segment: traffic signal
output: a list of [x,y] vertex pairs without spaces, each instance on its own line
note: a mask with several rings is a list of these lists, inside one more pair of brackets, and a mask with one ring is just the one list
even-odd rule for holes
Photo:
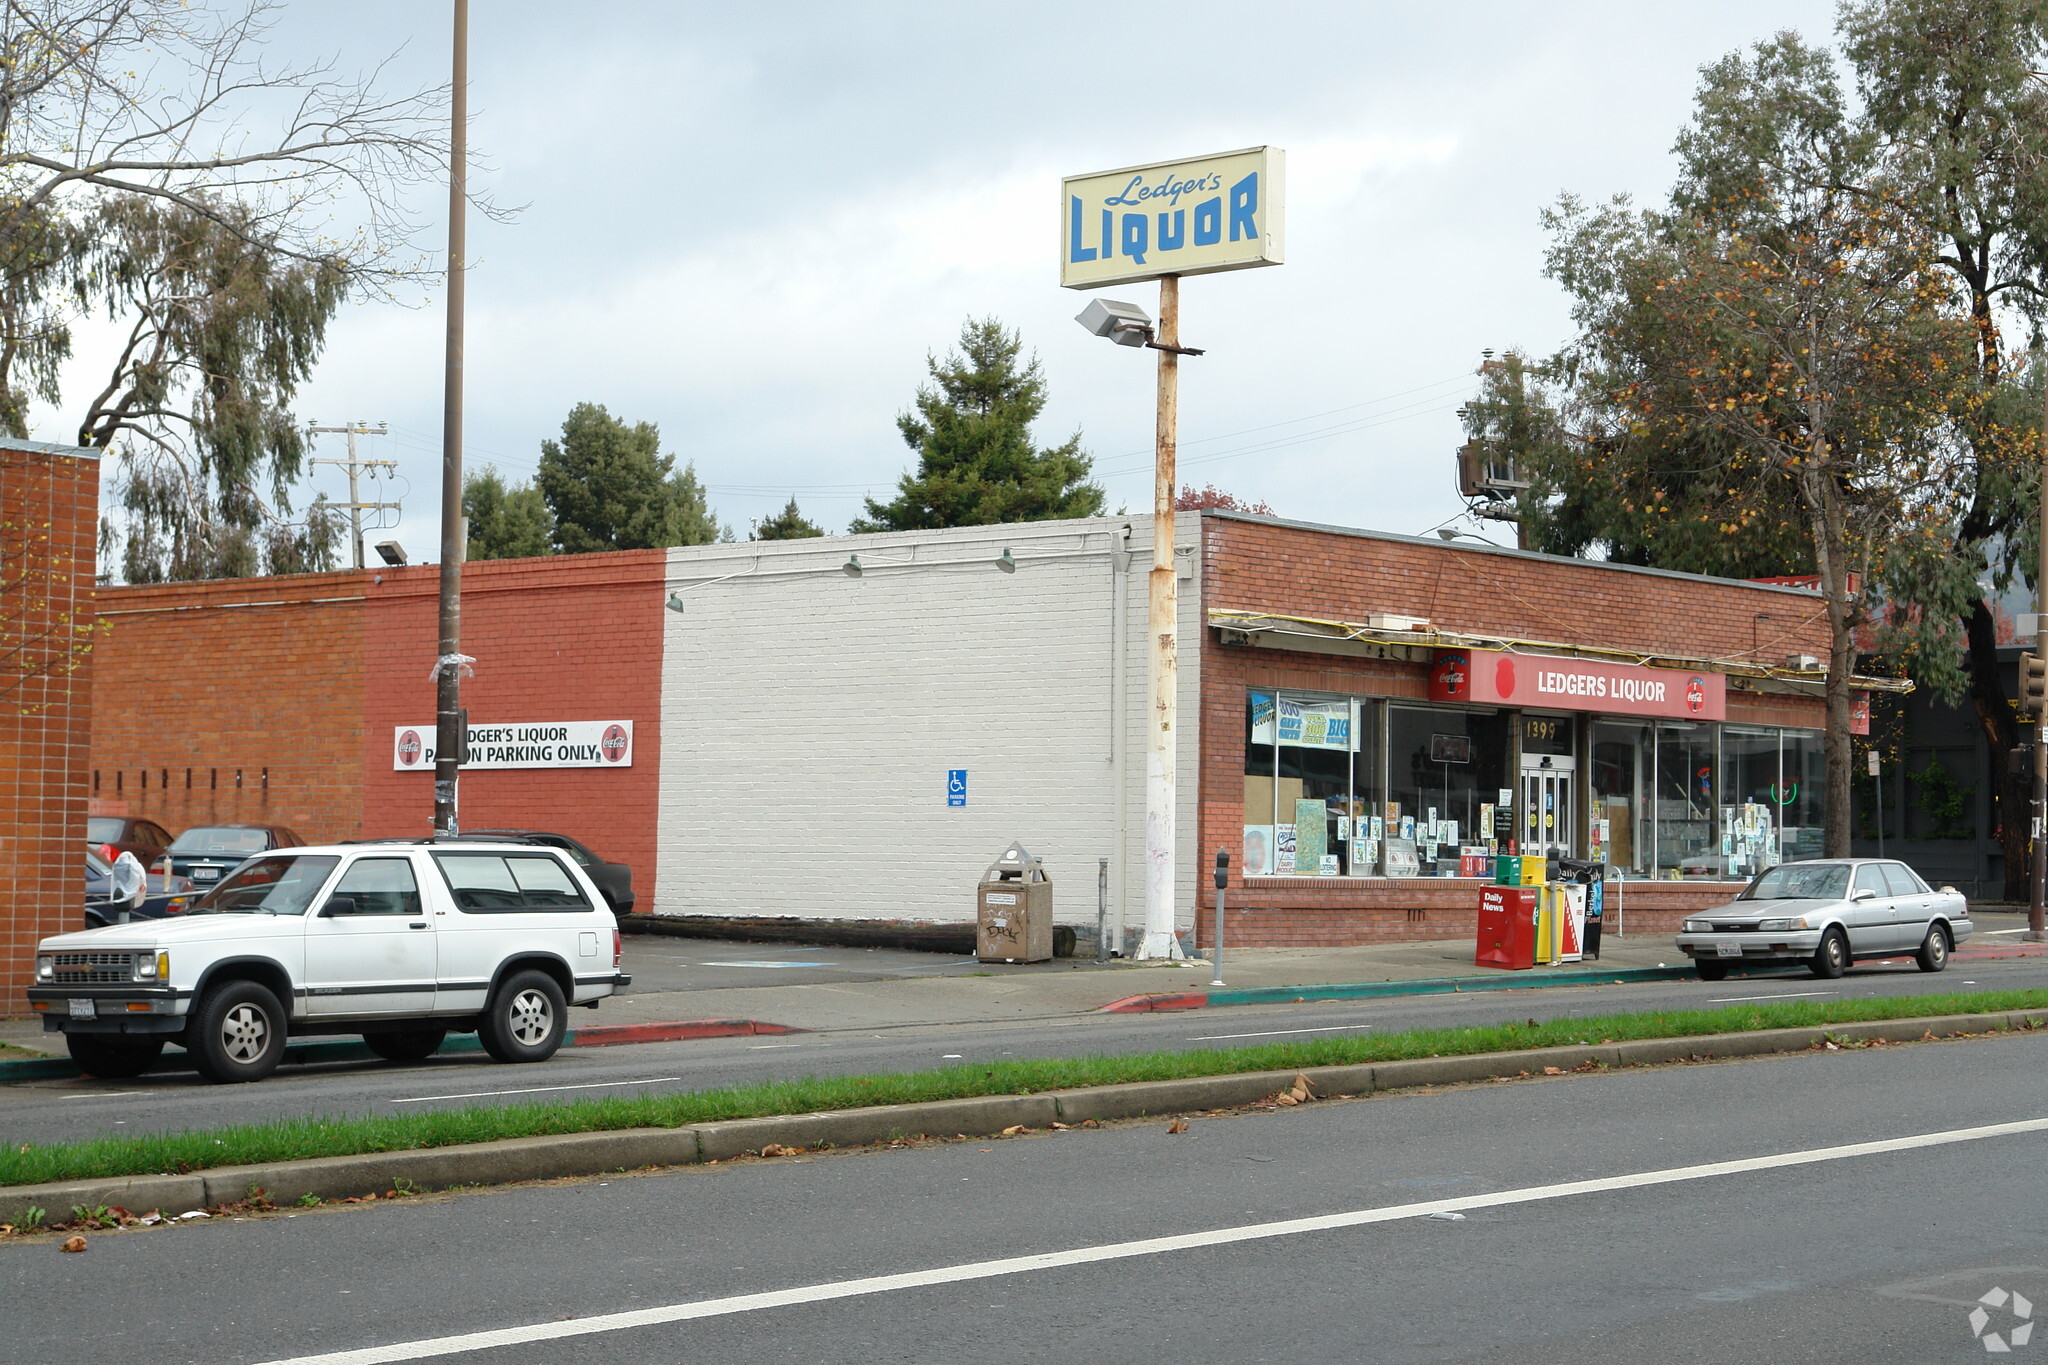
[[2048,660],[2029,652],[2020,655],[2018,678],[2018,708],[2022,714],[2032,717],[2048,717]]

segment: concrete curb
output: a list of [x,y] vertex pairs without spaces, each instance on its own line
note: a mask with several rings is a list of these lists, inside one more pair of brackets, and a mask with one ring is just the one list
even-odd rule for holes
[[[1097,1012],[1179,1011],[1206,1007],[1306,1002],[1576,985],[1622,984],[1627,982],[1698,978],[1690,964],[1681,967],[1627,968],[1527,974],[1516,972],[1499,975],[1283,987],[1263,987],[1129,996],[1099,1008]],[[1742,972],[1730,972],[1730,978],[1750,975]]]
[[[809,1030],[744,1018],[614,1025],[601,1025],[565,1031],[562,1047],[586,1047],[720,1037],[787,1034]],[[290,1044],[283,1059],[285,1065],[377,1060],[376,1055],[360,1042],[338,1040]],[[75,1078],[85,1073],[65,1056],[50,1058],[0,1061],[0,1084],[34,1080]],[[449,1036],[435,1055],[481,1051],[481,1044],[473,1033]],[[149,1074],[192,1070],[187,1053],[169,1050]]]
[[1570,1046],[1110,1085],[1026,1095],[1004,1095],[713,1122],[673,1129],[630,1129],[218,1168],[182,1175],[145,1175],[0,1188],[0,1221],[14,1222],[33,1204],[60,1222],[73,1205],[112,1205],[171,1213],[244,1200],[258,1187],[274,1203],[372,1196],[397,1188],[400,1180],[421,1191],[576,1176],[732,1159],[777,1143],[791,1147],[851,1147],[915,1136],[990,1136],[1011,1127],[1159,1116],[1256,1104],[1305,1074],[1321,1096],[1353,1095],[1558,1072],[1806,1051],[1827,1042],[1917,1042],[1929,1035],[1980,1034],[2048,1026],[2048,1010],[1909,1018],[1838,1025]]

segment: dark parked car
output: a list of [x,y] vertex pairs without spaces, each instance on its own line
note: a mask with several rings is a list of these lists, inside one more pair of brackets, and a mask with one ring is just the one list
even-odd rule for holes
[[208,887],[249,857],[276,849],[302,846],[305,841],[294,831],[284,826],[257,824],[226,824],[194,827],[177,836],[168,849],[174,874],[189,878],[203,888]]
[[173,836],[158,823],[145,817],[123,816],[93,816],[88,819],[87,840],[109,864],[123,852],[131,852],[146,866],[157,861],[173,841]]
[[[113,865],[88,844],[85,853],[85,924],[88,929],[119,922],[124,914],[130,919],[157,918],[181,914],[198,898],[196,886],[189,878],[152,872],[145,874],[141,897],[134,895],[133,884],[126,876],[117,878]],[[128,894],[116,896],[117,889]]]
[[495,841],[522,841],[546,845],[564,851],[580,866],[602,893],[615,913],[625,914],[633,912],[636,900],[632,885],[632,871],[628,865],[608,861],[572,837],[556,833],[530,830],[464,830],[457,838]]

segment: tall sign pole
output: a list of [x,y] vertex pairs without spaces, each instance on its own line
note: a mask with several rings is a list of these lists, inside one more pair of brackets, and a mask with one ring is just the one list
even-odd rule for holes
[[1145,854],[1146,918],[1139,959],[1179,957],[1174,900],[1176,863],[1178,600],[1175,562],[1179,277],[1169,274],[1159,278],[1158,364],[1153,519],[1153,562],[1148,578],[1148,631],[1147,674],[1149,690]]
[[465,741],[460,694],[460,674],[467,661],[460,651],[461,570],[466,549],[462,511],[462,440],[466,248],[467,0],[453,0],[453,39],[443,447],[438,653],[433,672],[436,683],[436,735],[433,819],[435,834],[457,833],[459,765]]
[[1257,148],[1065,178],[1061,187],[1061,285],[1082,290],[1151,279],[1160,284],[1157,326],[1135,305],[1098,297],[1077,319],[1092,332],[1123,345],[1159,350],[1153,512],[1153,562],[1148,578],[1145,915],[1139,958],[1179,958],[1175,896],[1176,873],[1178,609],[1175,552],[1178,358],[1202,352],[1179,344],[1179,286],[1181,277],[1283,263],[1284,153],[1276,147]]

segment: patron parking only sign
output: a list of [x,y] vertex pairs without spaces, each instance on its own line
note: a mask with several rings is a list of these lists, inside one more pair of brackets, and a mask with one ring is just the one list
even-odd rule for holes
[[[469,760],[462,765],[464,769],[615,767],[632,767],[632,720],[579,721],[472,724],[468,729]],[[432,771],[435,761],[435,725],[394,726],[394,769],[398,771]]]

